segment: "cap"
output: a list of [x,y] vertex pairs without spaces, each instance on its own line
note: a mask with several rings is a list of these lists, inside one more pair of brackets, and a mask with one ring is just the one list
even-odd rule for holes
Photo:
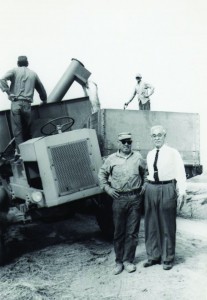
[[18,58],[18,62],[27,62],[28,60],[27,61],[27,56],[19,56]]
[[137,73],[135,77],[136,78],[142,78],[142,75],[139,73]]
[[127,132],[122,132],[124,133],[119,133],[118,136],[118,140],[120,141],[126,139],[131,139],[132,137],[131,133]]

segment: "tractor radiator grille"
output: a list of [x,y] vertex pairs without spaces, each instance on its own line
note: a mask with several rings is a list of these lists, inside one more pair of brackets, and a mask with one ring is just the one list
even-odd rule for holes
[[92,187],[97,185],[94,178],[91,164],[90,155],[87,144],[87,140],[78,141],[56,146],[49,147],[51,155],[51,162],[53,169],[53,173],[55,181],[57,184],[58,191],[60,196],[73,193],[79,191]]

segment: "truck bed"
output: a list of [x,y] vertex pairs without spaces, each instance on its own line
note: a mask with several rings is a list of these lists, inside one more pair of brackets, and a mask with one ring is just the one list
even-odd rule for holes
[[166,141],[168,145],[177,149],[180,153],[184,161],[185,165],[200,165],[200,121],[199,114],[195,113],[184,113],[170,112],[148,111],[124,110],[114,109],[103,109],[90,116],[89,127],[95,129],[97,133],[102,155],[102,156],[106,156],[116,151],[117,147],[117,135],[121,132],[131,132],[133,137],[133,149],[140,151],[144,158],[153,147],[150,136],[150,128],[155,125],[163,125],[167,131]]

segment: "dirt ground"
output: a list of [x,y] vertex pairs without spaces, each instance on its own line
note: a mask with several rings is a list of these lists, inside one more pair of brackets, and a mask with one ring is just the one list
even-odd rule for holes
[[175,264],[172,270],[165,272],[160,264],[149,268],[143,268],[143,262],[147,259],[144,242],[144,220],[142,220],[139,237],[139,243],[136,254],[137,271],[129,274],[124,270],[119,276],[111,275],[114,264],[114,254],[112,242],[104,239],[101,234],[93,214],[77,214],[69,220],[59,222],[40,225],[33,224],[25,226],[11,227],[7,239],[7,243],[11,248],[11,254],[12,260],[5,266],[0,268],[0,299],[10,300],[17,299],[22,300],[59,299],[72,299],[97,300],[101,299],[114,300],[132,300],[136,299],[147,300],[163,299],[168,300],[178,299],[183,300],[207,300],[207,222],[188,220],[178,218],[177,243]]

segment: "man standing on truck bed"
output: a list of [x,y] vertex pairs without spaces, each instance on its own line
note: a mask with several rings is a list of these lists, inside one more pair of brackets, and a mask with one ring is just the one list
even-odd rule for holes
[[118,136],[118,142],[119,150],[115,153],[110,155],[105,161],[99,172],[99,179],[101,188],[109,195],[113,198],[113,206],[114,236],[114,245],[116,266],[113,271],[114,275],[121,273],[124,267],[128,273],[135,272],[136,267],[133,263],[135,256],[136,247],[138,242],[138,234],[142,209],[142,198],[140,194],[142,187],[145,167],[145,163],[140,153],[136,151],[132,151],[132,138],[131,133],[120,133]]
[[[28,68],[29,63],[26,56],[19,56],[17,63],[18,67],[8,71],[0,80],[0,87],[2,91],[7,93],[8,97],[11,102],[11,121],[12,129],[16,144],[16,150],[19,154],[19,144],[29,139],[30,135],[31,111],[31,104],[33,101],[34,90],[36,89],[39,94],[41,100],[46,104],[47,96],[46,91],[37,74],[33,71]],[[11,81],[10,86],[8,85],[7,81]]]
[[126,102],[124,106],[127,107],[132,100],[133,100],[136,94],[137,94],[138,97],[139,107],[140,110],[150,110],[150,98],[149,98],[154,92],[154,87],[151,85],[142,81],[142,76],[139,72],[135,77],[137,81],[137,83],[136,85],[132,96],[128,102]]
[[176,215],[177,199],[178,201],[178,206],[181,207],[185,200],[186,180],[186,176],[183,162],[179,152],[175,149],[170,147],[165,144],[166,131],[162,126],[158,125],[151,128],[151,137],[155,148],[147,154],[147,165],[149,174],[146,183],[144,184],[145,192],[145,239],[148,261],[144,263],[144,267],[149,267],[162,262],[164,270],[169,270],[173,267],[173,263],[175,254],[176,226]]

